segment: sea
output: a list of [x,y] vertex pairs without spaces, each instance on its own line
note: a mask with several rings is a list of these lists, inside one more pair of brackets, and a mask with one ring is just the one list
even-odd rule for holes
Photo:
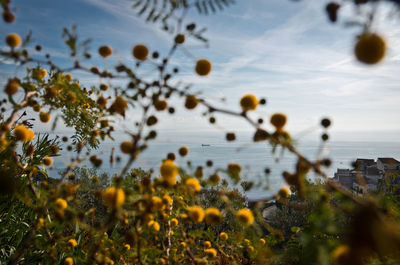
[[[231,186],[239,189],[250,199],[255,199],[267,197],[274,193],[281,187],[285,185],[282,175],[283,171],[293,172],[297,160],[295,156],[286,150],[279,148],[275,150],[265,142],[254,143],[250,132],[237,133],[237,140],[232,142],[226,142],[224,132],[179,132],[169,131],[159,135],[155,141],[149,142],[149,146],[138,158],[131,167],[147,170],[154,169],[154,175],[158,176],[160,163],[171,152],[176,153],[176,162],[180,167],[189,172],[194,172],[197,166],[203,166],[205,177],[219,170],[222,177],[227,179]],[[332,162],[331,166],[324,168],[328,176],[332,177],[338,168],[351,168],[352,162],[359,158],[377,159],[379,157],[392,157],[400,161],[400,141],[395,138],[348,137],[347,141],[345,136],[330,140],[325,143],[319,140],[318,137],[295,137],[295,147],[304,155],[311,160],[329,158]],[[102,143],[98,149],[92,150],[91,154],[95,154],[104,161],[102,165],[98,170],[99,173],[105,172],[111,175],[120,173],[127,160],[127,156],[119,152],[119,143],[130,138],[125,134],[115,134],[115,141],[108,140]],[[245,193],[240,184],[235,185],[223,172],[228,163],[239,163],[242,167],[241,179],[255,184],[253,188]],[[53,166],[49,171],[50,176],[57,176],[68,164],[75,155],[66,151],[66,144],[64,144],[60,156],[55,158]],[[115,157],[120,156],[121,161],[110,166],[109,162],[112,148],[115,148]],[[188,146],[189,154],[185,157],[180,157],[177,150],[182,146]],[[309,180],[314,181],[320,178],[313,173],[307,176]],[[213,167],[205,166],[208,159],[213,161]],[[82,166],[91,167],[90,163],[86,161],[81,164]],[[270,170],[270,174],[265,174],[266,167]],[[187,165],[189,160],[191,166]]]

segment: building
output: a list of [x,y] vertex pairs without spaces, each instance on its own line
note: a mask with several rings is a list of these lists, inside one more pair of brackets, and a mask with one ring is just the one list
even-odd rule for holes
[[383,171],[390,170],[400,170],[400,162],[397,160],[393,158],[378,158],[377,161],[377,167],[378,169]]
[[395,172],[395,176],[400,174],[400,162],[393,158],[379,158],[375,161],[372,159],[364,159],[358,158],[354,164],[354,169],[338,169],[334,176],[333,180],[338,182],[344,187],[355,191],[364,193],[372,190],[376,190],[380,184],[379,180],[383,178],[390,173],[392,176]]
[[347,188],[352,188],[355,176],[353,175],[355,175],[353,171],[349,169],[337,169],[337,171],[334,175],[333,181],[334,180],[338,182],[342,184],[341,185]]

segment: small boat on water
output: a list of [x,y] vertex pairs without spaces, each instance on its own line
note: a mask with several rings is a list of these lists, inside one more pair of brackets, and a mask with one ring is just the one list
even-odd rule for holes
[[201,144],[201,146],[210,146],[210,144]]

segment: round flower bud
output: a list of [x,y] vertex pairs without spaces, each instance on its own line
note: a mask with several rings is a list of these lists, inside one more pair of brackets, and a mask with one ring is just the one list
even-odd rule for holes
[[276,129],[277,130],[282,130],[286,123],[287,119],[286,115],[285,115],[281,113],[276,113],[271,116],[270,122]]
[[184,43],[185,39],[185,35],[183,34],[177,34],[175,38],[175,43],[180,44]]
[[110,46],[101,46],[98,50],[99,54],[103,57],[105,58],[108,57],[112,54],[112,50]]
[[19,84],[18,79],[14,78],[13,79],[9,79],[7,84],[4,90],[7,95],[11,96],[17,93],[18,92]]
[[13,48],[18,47],[21,43],[21,39],[19,35],[15,33],[10,33],[12,34],[7,35],[6,40],[7,45]]
[[165,111],[163,110],[167,109],[168,105],[167,101],[163,100],[157,100],[154,102],[154,106],[157,111]]
[[227,170],[229,174],[237,175],[240,174],[241,170],[241,166],[239,164],[235,163],[230,163],[229,165],[228,163]]
[[181,156],[186,156],[188,154],[189,150],[186,146],[182,146],[179,150],[180,151],[178,151]]
[[204,247],[207,248],[211,248],[211,242],[209,241],[204,241],[203,244]]
[[40,112],[39,115],[40,121],[44,123],[45,123],[49,122],[50,118],[50,114],[46,112]]
[[142,61],[146,60],[149,52],[148,48],[144,45],[141,44],[137,45],[133,48],[133,56],[137,59]]
[[74,239],[69,239],[67,243],[67,247],[68,246],[71,248],[73,248],[77,246],[77,241]]
[[366,32],[361,35],[358,40],[355,46],[355,54],[358,60],[363,63],[368,64],[375,64],[379,62],[384,58],[386,51],[386,44],[384,39],[378,35],[374,33],[370,33]]
[[224,232],[221,232],[219,235],[219,239],[223,241],[226,241],[228,238],[228,234]]
[[4,13],[3,11],[3,20],[8,23],[13,23],[15,20],[15,15],[9,11],[5,11]]
[[38,79],[36,80],[40,80],[47,76],[47,72],[46,69],[33,69],[32,74],[33,78]]
[[249,94],[247,94],[242,97],[240,101],[240,105],[242,109],[244,112],[252,110],[255,110],[257,107],[259,102],[255,95]]
[[55,203],[57,209],[62,211],[66,209],[68,206],[68,205],[67,201],[61,198],[58,198]]
[[47,156],[43,158],[43,161],[44,165],[48,166],[52,165],[53,161],[54,160],[50,157]]
[[290,189],[288,188],[290,187],[283,187],[278,191],[278,195],[280,198],[287,199],[290,197],[291,193]]
[[176,227],[179,223],[177,219],[176,218],[172,218],[170,221],[171,226]]
[[73,258],[69,257],[67,257],[64,261],[64,265],[73,265],[74,263],[74,262]]
[[216,249],[212,248],[208,248],[210,249],[206,249],[205,252],[209,259],[210,258],[215,258],[217,256],[217,252]]
[[206,59],[199,59],[196,64],[195,70],[197,74],[201,76],[204,76],[208,75],[211,71],[212,66],[210,62]]
[[153,221],[149,221],[147,225],[148,227],[155,231],[159,231],[160,230],[160,226],[158,222],[151,220]]
[[70,82],[72,81],[72,75],[68,73],[68,74],[65,75],[67,81]]
[[185,103],[185,107],[190,110],[196,108],[196,107],[198,104],[198,100],[194,95],[190,95],[186,97]]

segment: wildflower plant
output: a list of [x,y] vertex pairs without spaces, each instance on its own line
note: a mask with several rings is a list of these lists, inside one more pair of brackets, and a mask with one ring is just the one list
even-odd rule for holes
[[[144,44],[133,43],[131,52],[135,67],[121,61],[114,65],[91,65],[91,58],[97,56],[106,61],[114,55],[112,46],[105,44],[92,53],[88,47],[89,40],[81,40],[75,27],[63,30],[62,36],[74,64],[68,67],[60,67],[48,56],[37,57],[29,53],[33,45],[38,53],[45,49],[32,41],[30,33],[25,38],[16,33],[8,34],[0,54],[1,59],[12,60],[26,69],[23,77],[8,76],[4,84],[5,99],[0,103],[4,109],[0,116],[0,244],[0,263],[15,264],[369,264],[397,264],[400,245],[398,194],[391,188],[383,195],[361,197],[350,192],[328,178],[324,170],[330,163],[330,159],[306,157],[298,151],[286,125],[290,121],[286,114],[276,113],[262,119],[255,119],[247,113],[264,107],[267,101],[259,95],[244,94],[234,110],[217,106],[183,82],[172,82],[173,77],[179,77],[179,68],[172,59],[176,52],[184,46],[189,39],[207,43],[203,30],[194,23],[186,23],[184,14],[193,7],[201,14],[215,12],[231,5],[234,1],[200,0],[163,1],[161,6],[155,1],[133,0],[133,8],[149,22],[160,23],[165,31],[170,33],[173,44],[167,53],[163,54]],[[233,161],[223,168],[215,168],[212,161],[207,162],[207,172],[200,164],[194,171],[181,164],[174,153],[170,153],[159,165],[160,174],[131,167],[157,136],[154,125],[166,118],[158,113],[166,111],[173,115],[175,110],[171,102],[171,96],[176,96],[188,111],[201,107],[210,124],[219,126],[215,113],[229,115],[246,121],[254,130],[253,141],[257,144],[267,144],[275,152],[280,149],[295,154],[296,164],[281,175],[289,187],[282,187],[277,194],[251,201],[227,183],[240,184],[247,192],[254,185],[242,178],[243,170],[241,165]],[[75,130],[71,138],[62,137],[72,160],[58,178],[47,173],[61,146],[59,138],[51,139],[36,132],[30,118],[31,113],[43,123],[51,123],[55,129],[58,121]],[[365,18],[361,34],[355,45],[355,56],[361,62],[368,64],[378,63],[385,57],[386,43],[379,35],[368,31],[373,15]],[[120,172],[110,178],[84,168],[81,163],[88,160],[97,170],[106,163],[93,152],[107,139],[113,140],[127,159]],[[304,223],[294,225],[285,231],[265,220],[261,212],[263,205],[272,200],[279,202],[285,223],[295,222],[290,217],[301,212]],[[115,117],[124,118],[132,109],[141,115],[128,130],[129,140],[119,143],[113,138]],[[193,61],[193,73],[205,78],[214,70],[210,59],[198,58]],[[12,23],[16,18],[12,1],[1,1],[4,23]],[[326,6],[327,14],[332,22],[337,22],[341,4],[331,2]],[[100,78],[101,82],[90,87],[79,81],[79,71]],[[323,132],[321,146],[327,141],[331,121],[325,118],[320,121]],[[375,5],[377,1],[342,1],[358,7]],[[153,80],[141,75],[140,69],[153,66]],[[190,152],[189,147],[183,146],[176,151],[183,160]],[[306,176],[311,172],[321,177],[315,184],[306,181]],[[235,132],[228,132],[226,136],[227,141],[236,141]],[[124,88],[117,84],[116,79],[128,81]],[[269,131],[263,120],[269,121],[273,129]],[[115,157],[112,151],[110,159],[112,165]],[[386,1],[398,6],[399,1]]]

